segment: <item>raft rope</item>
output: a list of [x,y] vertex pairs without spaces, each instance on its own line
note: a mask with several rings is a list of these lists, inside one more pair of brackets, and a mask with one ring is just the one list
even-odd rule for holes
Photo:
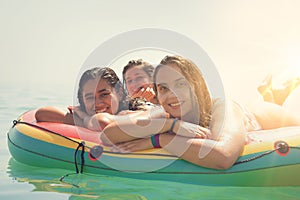
[[252,161],[265,156],[274,152],[279,151],[280,154],[284,154],[283,155],[288,153],[289,151],[289,149],[299,149],[300,151],[300,147],[294,146],[289,146],[286,142],[282,141],[279,141],[275,143],[276,147],[274,150],[271,150],[264,153],[258,155],[251,158],[245,159],[246,160],[237,161],[237,162],[233,164],[236,165]]
[[[70,184],[78,188],[79,186],[75,184],[64,182],[66,181],[63,181],[65,177],[68,177],[69,175],[73,175],[81,173],[83,173],[83,170],[85,162],[84,155],[85,151],[85,147],[89,149],[91,149],[91,147],[87,146],[84,141],[79,142],[73,139],[66,136],[62,135],[58,133],[45,128],[31,123],[14,120],[13,123],[13,127],[19,123],[19,124],[23,124],[37,128],[41,130],[46,131],[53,134],[57,135],[75,143],[79,144],[78,145],[74,153],[74,163],[76,172],[74,173],[69,173],[64,175],[60,177],[59,181],[69,184]],[[77,159],[78,155],[78,152],[80,148],[82,149],[81,152],[80,156],[81,160],[80,165],[80,170],[79,172]]]
[[[83,140],[82,142],[80,142],[75,151],[74,156],[74,166],[75,164],[76,172],[74,173],[68,173],[60,177],[59,181],[64,183],[69,184],[77,188],[79,188],[79,186],[75,184],[64,181],[64,178],[70,176],[70,175],[74,175],[79,174],[79,171],[82,175],[83,171],[84,163],[85,159],[84,161],[85,144]],[[81,147],[82,148],[81,155],[80,154],[81,160],[81,164],[80,162],[81,166],[80,171],[78,169],[77,157],[78,151]]]
[[[22,124],[23,124],[34,127],[39,129],[64,138],[68,140],[78,144],[79,146],[80,144],[80,142],[79,142],[61,134],[50,130],[46,128],[30,123],[22,121],[14,120],[13,121],[13,128],[17,123]],[[117,154],[128,155],[126,154],[135,155],[147,155],[158,156],[169,157],[173,157],[177,158],[177,156],[173,155],[166,154],[148,153],[136,153],[132,152],[128,153],[123,153],[107,151],[102,149],[103,153]],[[90,151],[90,152],[94,150],[96,151],[97,149],[94,147],[90,147],[84,144],[84,147],[91,150]],[[97,154],[97,152],[94,152],[92,156]],[[94,156],[97,157],[99,156]]]
[[255,156],[254,157],[239,161],[235,162],[234,165],[236,165],[252,161],[265,156],[274,152],[280,149],[280,147],[277,147],[276,149],[268,151],[259,155]]
[[[64,181],[64,178],[69,176],[71,175],[75,175],[81,173],[83,173],[83,170],[85,162],[84,158],[85,148],[90,149],[91,156],[97,158],[99,155],[98,156],[96,155],[101,153],[97,151],[100,149],[94,147],[90,147],[86,145],[84,141],[79,142],[73,139],[56,132],[40,126],[31,123],[18,120],[13,120],[13,127],[17,125],[18,124],[23,124],[42,130],[61,137],[70,141],[78,144],[78,145],[74,153],[74,163],[76,172],[74,173],[69,173],[64,175],[60,177],[59,181],[69,184],[75,187],[79,188],[79,186],[75,184],[69,183]],[[78,152],[80,148],[82,148],[81,155],[80,154],[81,159],[80,166],[81,164],[80,171],[79,171],[78,167],[78,161],[77,163]],[[115,154],[129,154],[127,153],[121,153],[105,151],[101,148],[100,150],[103,152]],[[166,156],[171,157],[175,157],[177,156],[169,155],[163,155]],[[136,153],[139,155],[144,155],[141,153]],[[150,155],[159,155],[157,154],[147,154]],[[136,154],[134,153],[129,153],[132,154]]]
[[78,167],[77,165],[77,154],[80,147],[82,148],[81,155],[80,154],[81,158],[81,164],[80,173],[84,173],[83,172],[83,169],[85,161],[84,159],[85,145],[84,141],[82,141],[82,143],[81,141],[76,149],[74,156],[74,163],[76,163],[75,165],[76,171],[76,173],[79,173]]

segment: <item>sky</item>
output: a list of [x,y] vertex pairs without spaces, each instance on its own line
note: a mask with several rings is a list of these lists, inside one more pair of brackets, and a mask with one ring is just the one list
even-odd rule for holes
[[[1,86],[13,83],[25,85],[38,85],[56,83],[72,88],[77,80],[81,67],[88,57],[97,47],[118,34],[138,29],[147,28],[167,29],[184,35],[198,44],[207,54],[214,63],[223,83],[227,96],[239,102],[248,104],[260,97],[257,91],[257,87],[268,74],[273,74],[276,85],[289,76],[299,74],[300,70],[300,1],[296,0],[213,0],[207,1],[201,0],[187,1],[153,0],[149,1],[137,0],[120,1],[116,0],[90,0],[86,1],[76,0],[55,0],[51,1],[29,0],[0,0],[0,82]],[[125,55],[115,64],[124,66],[129,58],[135,59],[141,57],[155,63],[161,58],[162,52],[140,53]]]

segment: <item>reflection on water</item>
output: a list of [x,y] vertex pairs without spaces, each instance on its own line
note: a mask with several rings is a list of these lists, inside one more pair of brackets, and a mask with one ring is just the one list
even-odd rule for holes
[[65,194],[70,195],[68,199],[200,199],[250,199],[260,198],[285,199],[299,199],[300,193],[300,187],[234,187],[212,186],[208,186],[188,184],[164,181],[159,181],[139,180],[126,178],[97,175],[81,174],[76,174],[68,176],[64,179],[64,183],[59,181],[60,177],[71,172],[66,170],[41,168],[29,166],[20,163],[11,158],[7,170],[8,175],[15,181],[30,184],[34,186],[33,192],[47,192]]
[[130,190],[126,192],[126,186],[117,184],[119,183],[114,181],[115,188],[111,187],[107,188],[108,182],[104,182],[101,180],[101,176],[96,177],[83,174],[76,174],[66,177],[64,182],[59,181],[60,177],[71,172],[65,170],[40,168],[36,167],[28,166],[20,163],[11,158],[9,161],[9,165],[7,171],[10,177],[14,180],[18,182],[25,182],[31,184],[35,187],[32,191],[35,192],[41,191],[52,192],[56,192],[70,194],[70,199],[99,199],[112,199],[147,199],[139,194],[130,194]]

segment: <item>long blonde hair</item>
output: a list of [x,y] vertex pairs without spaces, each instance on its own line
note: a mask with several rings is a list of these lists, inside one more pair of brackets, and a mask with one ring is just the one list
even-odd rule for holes
[[197,109],[193,110],[199,110],[199,116],[196,117],[199,119],[199,124],[200,126],[208,128],[211,120],[212,106],[212,99],[208,88],[206,82],[197,66],[191,61],[187,59],[180,56],[166,56],[161,60],[160,65],[157,66],[154,72],[153,78],[154,82],[154,89],[157,94],[156,81],[156,77],[159,70],[162,66],[174,64],[181,70],[181,74],[186,78],[190,85],[193,93],[196,98],[196,102],[192,102]]

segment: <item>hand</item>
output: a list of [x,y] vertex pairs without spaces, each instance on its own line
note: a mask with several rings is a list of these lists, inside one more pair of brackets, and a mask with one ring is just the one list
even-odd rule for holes
[[147,111],[149,114],[150,119],[153,118],[151,119],[156,118],[168,118],[170,117],[169,113],[168,113],[164,110],[162,106],[155,106],[153,107]]
[[178,135],[184,136],[185,137],[200,138],[205,139],[209,139],[211,138],[211,134],[210,130],[199,125],[198,125],[191,123],[178,120],[175,125],[173,129],[174,132]]
[[148,101],[152,103],[157,103],[153,101],[156,99],[155,98],[155,93],[153,89],[150,85],[146,85],[148,86],[145,86],[140,89],[134,93],[131,97],[132,98],[140,97],[144,98]]
[[84,118],[88,116],[88,114],[79,107],[81,106],[73,106],[75,107],[70,108],[72,107],[68,107],[69,111],[71,109],[76,116],[81,119],[84,120]]
[[114,152],[127,153],[131,152],[144,150],[153,148],[150,138],[143,138],[141,139],[137,139],[130,141],[122,143],[120,143],[111,147],[111,151]]

